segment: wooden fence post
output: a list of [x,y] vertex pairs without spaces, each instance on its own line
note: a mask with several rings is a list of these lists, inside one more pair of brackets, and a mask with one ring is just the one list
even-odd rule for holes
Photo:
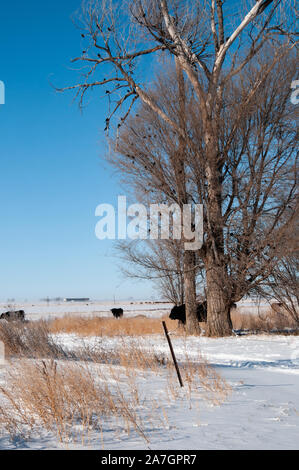
[[183,387],[183,384],[180,372],[176,359],[175,355],[170,338],[167,327],[165,321],[162,321],[163,328],[167,339],[170,350],[174,364],[177,374],[179,382],[181,387]]

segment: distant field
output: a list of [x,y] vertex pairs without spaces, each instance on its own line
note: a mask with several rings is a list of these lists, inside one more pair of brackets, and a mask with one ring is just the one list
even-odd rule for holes
[[[110,301],[91,301],[86,303],[76,302],[48,302],[36,302],[16,303],[11,306],[14,309],[24,309],[27,320],[36,320],[62,317],[66,315],[93,316],[104,317],[111,316],[110,308],[121,307],[124,309],[124,317],[131,317],[142,314],[152,318],[160,318],[170,312],[173,304],[164,302],[144,301]],[[269,303],[264,303],[259,305],[250,301],[238,302],[238,313],[243,314],[266,314],[269,309]],[[0,312],[6,311],[9,307],[7,303],[0,303]]]
[[[167,303],[156,303],[148,301],[138,301],[133,303],[132,301],[118,302],[108,301],[102,302],[96,301],[86,302],[87,303],[75,302],[61,302],[57,303],[53,302],[48,303],[44,302],[33,303],[16,303],[12,305],[13,309],[24,309],[27,320],[33,320],[48,319],[67,315],[92,316],[96,316],[103,317],[112,316],[110,309],[120,307],[124,308],[124,315],[130,317],[141,314],[155,318],[159,318],[172,308],[172,305]],[[4,311],[9,307],[4,303],[0,303],[0,312]]]

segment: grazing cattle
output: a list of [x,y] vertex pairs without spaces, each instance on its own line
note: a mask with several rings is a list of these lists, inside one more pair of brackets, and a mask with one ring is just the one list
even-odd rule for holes
[[[186,322],[185,304],[181,304],[183,305],[175,306],[173,307],[169,316],[170,319],[175,320],[179,320],[180,323],[185,324]],[[197,304],[197,317],[199,322],[205,322],[207,319],[207,302],[205,301]]]
[[[185,304],[181,304],[183,305],[173,307],[169,316],[169,318],[175,320],[179,320],[180,323],[185,324],[186,322]],[[207,301],[205,301],[197,303],[197,317],[199,322],[206,322],[207,320]],[[235,303],[231,303],[230,309],[238,307]]]
[[111,311],[113,315],[115,318],[119,318],[123,316],[123,309],[121,308],[112,308]]
[[25,314],[24,310],[20,310],[16,311],[9,311],[1,314],[0,319],[0,320],[15,321],[24,321],[25,319]]

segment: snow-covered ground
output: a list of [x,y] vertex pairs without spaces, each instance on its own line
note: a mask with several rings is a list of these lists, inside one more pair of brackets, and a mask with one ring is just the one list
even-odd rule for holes
[[[299,449],[299,336],[254,335],[216,339],[201,337],[185,338],[172,333],[173,345],[179,362],[182,367],[188,351],[189,360],[196,363],[206,359],[230,385],[231,391],[226,400],[220,405],[216,405],[207,400],[200,385],[190,399],[187,386],[181,389],[177,386],[178,399],[172,400],[165,392],[167,379],[162,367],[161,372],[143,371],[137,376],[144,400],[139,412],[148,442],[137,433],[132,431],[129,435],[121,427],[116,431],[117,424],[107,421],[101,433],[92,433],[87,448],[117,450],[132,449],[170,449],[174,450],[207,449]],[[59,334],[54,337],[56,341],[73,350],[87,344],[93,347],[99,345],[107,351],[112,351],[119,346],[119,338],[91,337],[81,338],[75,335]],[[27,442],[20,440],[11,443],[6,435],[0,436],[0,448],[11,448],[52,449],[61,447],[57,439],[51,434],[44,432],[39,435],[35,435]],[[169,357],[168,346],[163,336],[156,335],[137,339],[125,338],[127,342],[138,341],[138,346],[162,356]],[[160,414],[164,416],[163,423],[153,416],[149,416],[150,409],[147,404],[154,398],[157,402]],[[5,369],[1,368],[0,381],[5,387]],[[120,366],[116,366],[116,376],[120,377],[122,372]],[[70,444],[68,448],[82,448],[80,444]],[[105,368],[105,364],[97,366]]]

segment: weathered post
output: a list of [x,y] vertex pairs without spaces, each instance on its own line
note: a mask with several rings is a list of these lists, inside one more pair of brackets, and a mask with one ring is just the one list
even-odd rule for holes
[[170,350],[174,364],[177,374],[179,382],[181,387],[183,387],[183,384],[180,372],[176,359],[172,344],[170,338],[167,327],[165,321],[162,321],[163,328],[167,339]]

